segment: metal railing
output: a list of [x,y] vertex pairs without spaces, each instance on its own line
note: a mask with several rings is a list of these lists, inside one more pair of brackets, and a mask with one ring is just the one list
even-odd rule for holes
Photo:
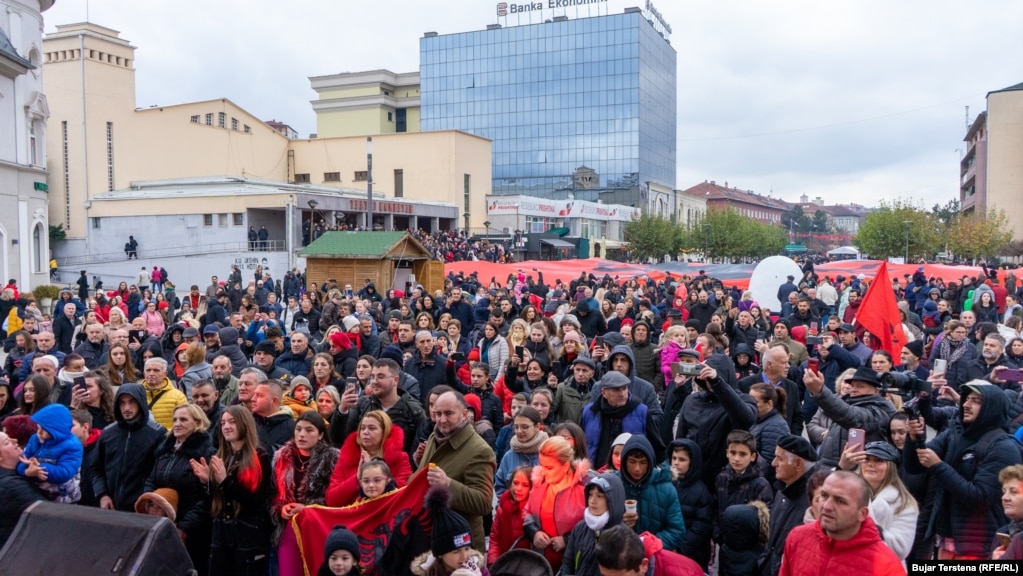
[[[218,253],[258,251],[271,252],[281,252],[286,250],[286,244],[284,240],[266,240],[264,249],[260,241],[251,242],[247,241],[242,241],[212,244],[181,246],[169,246],[153,249],[141,249],[137,251],[139,259],[148,259],[200,255]],[[82,265],[122,261],[128,258],[123,250],[116,252],[108,252],[58,258],[58,268],[74,268]]]

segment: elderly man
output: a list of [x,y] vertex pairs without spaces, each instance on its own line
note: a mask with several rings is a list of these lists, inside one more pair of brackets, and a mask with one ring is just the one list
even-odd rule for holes
[[448,384],[446,367],[447,357],[436,352],[435,340],[432,333],[426,330],[422,330],[415,334],[415,344],[416,350],[404,365],[404,371],[417,380],[420,386],[420,398],[425,399],[429,397],[430,391],[434,386]]
[[313,353],[309,345],[308,335],[301,332],[296,332],[291,334],[289,348],[276,358],[275,363],[276,366],[283,369],[294,376],[308,376],[311,370],[311,365]]
[[168,430],[172,428],[174,411],[177,406],[188,403],[188,398],[179,390],[175,388],[167,376],[167,362],[163,358],[155,357],[146,361],[143,369],[144,377],[143,383],[146,393],[146,402],[152,414],[153,420]]
[[28,378],[33,366],[33,361],[36,356],[51,355],[56,358],[58,366],[63,363],[65,354],[56,348],[56,341],[52,332],[47,331],[43,331],[32,337],[37,350],[22,357],[22,362],[18,372],[18,378],[19,382],[24,382]]
[[784,552],[779,572],[780,576],[793,576],[820,572],[820,566],[829,566],[828,574],[832,576],[887,576],[907,573],[902,563],[892,550],[884,544],[877,526],[870,517],[869,508],[871,493],[870,487],[863,478],[851,472],[835,471],[826,478],[820,492],[820,517],[817,522],[795,527],[785,541]]
[[660,437],[660,419],[652,415],[647,406],[629,391],[630,379],[616,371],[611,371],[599,381],[600,397],[584,407],[580,423],[585,433],[590,461],[599,467],[608,461],[614,439],[623,433],[646,435],[648,439],[652,438],[656,441],[651,443],[655,461],[661,461],[656,449],[659,445],[663,454],[663,443]]
[[998,375],[1002,370],[1019,368],[1004,355],[1006,342],[1004,338],[996,333],[991,333],[984,338],[979,357],[965,363],[959,361],[953,362],[947,367],[946,378],[949,386],[958,391],[963,384],[972,380],[982,379],[998,384],[1004,388],[1020,391],[1020,384],[1016,382],[1006,382]]
[[85,360],[86,366],[89,370],[94,370],[102,366],[100,360],[109,351],[109,346],[107,345],[105,332],[102,325],[98,323],[92,323],[85,327],[86,340],[74,349],[74,353],[78,354]]
[[819,449],[821,465],[827,467],[836,467],[846,443],[849,429],[858,428],[866,431],[866,442],[886,440],[885,434],[891,418],[896,413],[895,406],[880,393],[882,386],[878,375],[871,367],[860,367],[847,381],[850,390],[847,395],[840,397],[824,386],[824,376],[810,370],[804,372],[804,384],[823,414],[830,419],[831,423]]
[[774,450],[774,457],[771,463],[775,473],[777,491],[771,504],[769,539],[764,557],[763,576],[776,576],[780,567],[785,540],[792,529],[804,523],[804,515],[810,504],[806,488],[809,478],[815,470],[814,464],[817,460],[817,454],[808,441],[801,436],[788,435],[780,438]]
[[495,454],[489,445],[475,432],[469,417],[469,408],[462,393],[454,391],[442,393],[435,401],[431,410],[431,417],[435,424],[434,430],[427,440],[420,462],[419,473],[426,473],[429,485],[446,487],[451,494],[450,507],[466,519],[472,529],[473,547],[485,554],[486,546],[482,517],[491,512],[494,495],[494,477],[496,470]]
[[[796,383],[788,379],[789,366],[787,349],[783,346],[773,346],[762,354],[762,372],[739,380],[737,386],[741,392],[748,394],[753,385],[761,382],[769,384],[776,388],[784,389],[786,395],[785,418],[792,434],[801,435],[803,428],[803,415],[800,409],[799,387]],[[769,455],[772,448],[763,447]]]
[[270,379],[257,385],[253,393],[251,404],[251,410],[256,423],[260,447],[269,454],[275,453],[279,448],[292,439],[296,421],[289,411],[285,412],[281,411],[281,403],[285,389],[279,380]]
[[212,377],[212,381],[218,393],[219,400],[223,405],[228,406],[237,403],[239,383],[239,379],[232,374],[232,367],[230,359],[225,356],[219,356],[214,358],[211,365]]
[[268,380],[265,373],[257,367],[249,367],[242,370],[241,375],[238,377],[236,403],[244,406],[251,411],[253,407],[252,403],[256,389],[260,384],[264,383]]

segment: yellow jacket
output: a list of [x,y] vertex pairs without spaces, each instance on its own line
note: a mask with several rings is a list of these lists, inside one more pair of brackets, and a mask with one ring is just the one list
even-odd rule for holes
[[169,379],[165,377],[162,386],[155,390],[148,388],[144,379],[141,383],[146,391],[146,398],[153,420],[168,430],[172,429],[173,413],[177,406],[188,403],[187,399],[183,393],[175,388]]

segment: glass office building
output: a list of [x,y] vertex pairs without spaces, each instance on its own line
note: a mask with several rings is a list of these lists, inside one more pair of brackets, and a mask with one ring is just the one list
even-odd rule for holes
[[563,17],[543,23],[445,35],[427,34],[420,42],[421,112],[423,130],[461,129],[493,140],[493,193],[551,197],[576,188],[611,191],[626,193],[636,207],[643,207],[648,182],[674,189],[676,170],[676,52],[639,10],[624,13],[571,20]]

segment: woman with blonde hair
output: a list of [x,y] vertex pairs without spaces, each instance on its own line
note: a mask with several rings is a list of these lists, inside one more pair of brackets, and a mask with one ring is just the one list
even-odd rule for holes
[[586,505],[585,486],[592,476],[587,460],[575,460],[575,450],[567,440],[559,435],[545,440],[540,448],[539,463],[533,470],[533,485],[523,511],[525,536],[533,543],[533,547],[544,555],[555,573],[560,569],[565,545],[565,537],[584,516]]
[[[525,321],[519,318],[517,318],[511,322],[507,338],[506,339],[508,346],[509,354],[514,355],[515,347],[524,347],[528,338],[529,328]],[[525,361],[524,357],[519,359]]]
[[107,328],[108,333],[118,329],[129,329],[130,327],[126,315],[119,305],[116,304],[111,306],[108,317],[108,321],[103,324]]

